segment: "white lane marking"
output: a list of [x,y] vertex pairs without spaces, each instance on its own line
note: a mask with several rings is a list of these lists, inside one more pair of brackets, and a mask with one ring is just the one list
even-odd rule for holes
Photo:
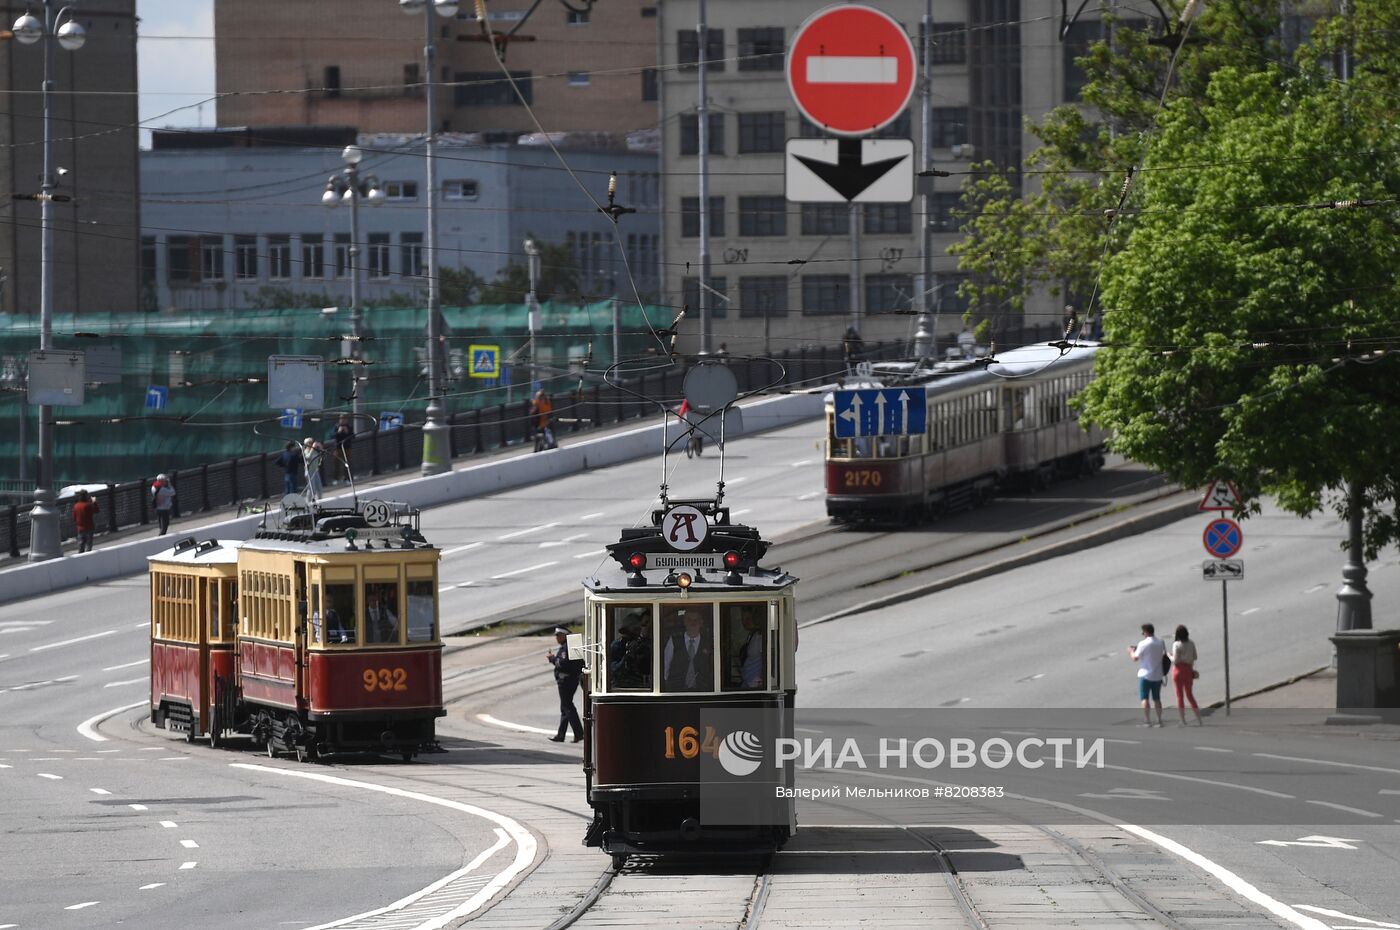
[[[94,727],[108,718],[124,711],[143,706],[149,706],[149,702],[144,700],[102,712],[80,723],[77,728],[79,734],[91,740],[98,741],[107,741],[108,738],[96,732]],[[145,747],[151,749],[156,747]]]
[[730,486],[741,483],[748,480],[748,476],[738,476],[726,482],[727,485]]
[[1274,791],[1240,784],[1172,773],[1132,768],[1105,764],[1103,768],[1138,774],[1231,788],[1281,799],[1295,799],[1294,795]]
[[1400,769],[1389,768],[1327,760],[1255,752],[1253,756],[1279,760],[1309,763],[1313,764],[1349,768],[1400,775]]
[[0,768],[8,769],[14,767],[8,764],[0,764]]
[[148,664],[150,660],[149,658],[144,658],[137,661],[103,668],[102,671],[108,671],[121,670],[146,664]]
[[[501,827],[518,848],[514,859],[473,896],[449,913],[420,925],[418,930],[437,930],[478,910],[512,882],[534,862],[537,854],[537,844],[533,835],[516,821],[491,810],[417,792],[314,772],[306,772],[245,763],[232,763],[231,766],[270,774],[308,779],[336,785],[361,788],[395,796],[422,801],[477,816],[490,821]],[[462,869],[443,878],[419,892],[388,906],[400,908],[480,866],[498,850],[493,846]],[[306,930],[321,930],[356,920],[365,915],[358,915]]]
[[562,538],[564,539],[557,541],[549,541],[540,543],[538,548],[547,548],[561,546],[582,539],[588,535],[588,533],[581,533]]
[[1136,740],[1109,738],[1103,738],[1104,742],[1128,745],[1140,745],[1141,741]]
[[63,776],[55,774],[45,773],[37,773],[38,777],[39,777],[51,780],[63,780]]
[[189,839],[180,840],[182,847],[190,849],[199,848],[197,842]]
[[457,553],[470,550],[484,545],[484,542],[478,541],[449,549],[441,552],[441,557],[445,558],[447,556]]
[[172,821],[161,821],[160,824],[163,828],[177,828],[177,823]]
[[161,887],[167,883],[161,882],[159,883],[152,883],[144,885],[139,887],[138,890],[149,890]]
[[27,683],[14,686],[8,690],[15,691],[23,691],[32,690],[54,684],[76,680],[78,676],[74,675],[69,675],[60,678]]
[[[1,660],[9,658],[9,654],[0,654],[0,660]],[[14,925],[9,925],[12,926]]]
[[502,541],[515,538],[539,531],[556,527],[560,525],[557,521],[520,530],[497,537],[498,541]]
[[812,492],[798,496],[797,500],[802,501],[810,500],[820,496],[825,492]]
[[68,910],[81,910],[101,903],[97,901],[89,901],[67,906],[63,909]]
[[181,864],[179,868],[181,870],[188,870],[193,869],[197,867],[197,861],[188,861]]
[[150,680],[146,677],[141,678],[119,681],[110,682],[104,685],[104,688],[108,688],[132,685],[135,684],[145,684]]
[[807,58],[806,66],[806,81],[812,84],[895,84],[898,77],[898,59],[893,56],[864,56],[814,55]]
[[191,757],[183,756],[176,756],[172,757],[162,757],[156,761],[171,761],[182,762],[187,761]]
[[601,551],[593,550],[595,551],[584,552],[571,557],[575,559],[582,559],[592,557],[598,557],[600,558],[607,555],[606,551]]
[[733,517],[741,516],[751,512],[751,508],[742,509],[733,511],[732,510],[730,515]]
[[1372,927],[1387,928],[1387,930],[1400,930],[1400,923],[1395,923],[1372,920],[1367,918],[1358,917],[1341,912],[1321,907],[1306,905],[1295,905],[1297,908],[1335,918],[1358,922]]
[[536,565],[530,566],[491,576],[491,580],[498,580],[546,568],[558,564],[556,560]]
[[1390,789],[1380,789],[1378,793],[1382,795],[1400,795],[1400,790]]
[[1268,895],[1235,873],[1183,845],[1160,834],[1132,824],[1117,824],[1118,828],[1147,840],[1195,865],[1215,877],[1237,894],[1263,907],[1271,913],[1305,930],[1331,930],[1325,923],[1301,913]]
[[137,803],[133,803],[128,805],[129,808],[136,811],[143,811],[148,810],[147,805]]
[[1326,807],[1370,818],[1381,819],[1384,815],[1332,802],[1319,800],[1305,800],[1305,803]]
[[92,793],[100,795],[110,795],[111,793],[109,790],[101,788],[91,788],[88,790]]
[[118,631],[113,629],[68,640],[31,647],[30,652],[37,652],[46,650],[75,644],[116,634]]
[[604,512],[596,512],[587,514],[577,517],[577,522],[579,522],[595,518],[604,516]]
[[1327,584],[1319,583],[1303,591],[1304,594],[1313,593],[1323,589],[1327,587]]
[[1196,746],[1195,749],[1199,751],[1226,753],[1234,753],[1233,749],[1205,746]]
[[810,459],[806,459],[790,463],[790,467],[801,467],[806,466],[812,464],[814,460]]
[[489,725],[516,731],[553,735],[556,731],[547,729],[504,721],[487,714],[477,714],[477,719]]
[[1247,616],[1259,611],[1263,608],[1257,607],[1252,608],[1248,609],[1241,612],[1240,616]]
[[31,619],[29,620],[20,620],[0,621],[0,628],[17,627],[22,627],[26,628],[34,626],[47,625],[54,621],[48,620]]
[[1255,842],[1259,845],[1267,845],[1283,847],[1292,846],[1302,846],[1322,848],[1337,848],[1351,850],[1359,848],[1351,844],[1361,841],[1356,840],[1318,835],[1309,835],[1294,841],[1268,840]]
[[150,626],[150,622],[141,622],[131,627],[132,629],[147,630]]

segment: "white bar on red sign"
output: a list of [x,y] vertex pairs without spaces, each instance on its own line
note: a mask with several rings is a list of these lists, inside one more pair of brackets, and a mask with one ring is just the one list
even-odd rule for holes
[[828,84],[838,83],[847,84],[895,84],[898,78],[898,59],[890,56],[832,56],[812,56],[807,59],[806,76],[807,83]]

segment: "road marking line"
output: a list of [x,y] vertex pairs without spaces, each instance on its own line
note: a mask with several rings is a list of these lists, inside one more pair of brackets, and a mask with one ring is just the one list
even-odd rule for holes
[[1248,609],[1241,612],[1240,616],[1247,616],[1259,611],[1263,608],[1257,607],[1252,608]]
[[[30,652],[38,652],[79,643],[116,634],[118,631],[114,629],[101,632],[63,641],[31,647]],[[147,624],[142,624],[142,628],[146,628]]]
[[445,557],[456,553],[476,548],[484,545],[484,542],[479,541],[449,549],[441,552],[441,557]]
[[1332,802],[1317,800],[1311,800],[1305,799],[1305,803],[1326,807],[1366,817],[1380,819],[1384,815]]
[[1400,790],[1388,789],[1380,789],[1379,794],[1384,795],[1400,795]]
[[188,861],[181,864],[179,868],[181,870],[188,870],[193,869],[197,867],[197,861]]
[[148,657],[140,660],[119,665],[103,668],[102,671],[108,671],[121,670],[141,665],[148,664],[150,660]]
[[146,683],[150,680],[144,676],[142,678],[127,680],[111,682],[104,685],[105,688],[124,686],[135,684],[142,684]]
[[[124,711],[143,706],[149,706],[149,702],[145,700],[126,705],[102,712],[80,723],[77,728],[78,734],[95,741],[106,741],[109,739],[96,732],[94,727],[108,718]],[[151,749],[157,747],[145,747]]]
[[[422,801],[477,816],[497,824],[503,830],[498,833],[498,843],[484,851],[460,870],[445,876],[427,887],[372,913],[399,910],[481,866],[510,841],[514,841],[518,851],[512,861],[469,899],[451,911],[419,926],[424,930],[436,930],[477,911],[508,886],[536,860],[537,844],[533,835],[516,821],[489,809],[402,789],[312,772],[305,772],[244,763],[232,763],[231,766],[270,774],[309,779],[330,784],[362,788],[395,796]],[[356,915],[306,930],[321,930],[358,920],[369,915]]]
[[64,777],[56,774],[44,773],[37,773],[39,777],[51,780],[62,780]]
[[1400,923],[1394,923],[1378,921],[1346,914],[1342,912],[1320,907],[1307,905],[1294,905],[1298,908],[1331,917],[1359,922],[1373,927],[1386,928],[1394,928],[1400,930]]
[[180,841],[181,847],[192,849],[199,848],[197,842],[189,839],[185,839]]
[[596,512],[579,516],[576,520],[580,522],[591,519],[604,516],[604,512]]
[[137,803],[133,803],[128,805],[129,808],[136,811],[143,811],[148,810],[147,805]]
[[730,516],[735,517],[740,516],[751,512],[751,508],[742,509],[733,511],[732,510]]
[[0,768],[7,769],[14,767],[8,764],[0,764]]
[[44,625],[54,622],[50,620],[31,620],[22,620],[0,621],[0,628],[17,627],[28,627]]
[[585,532],[569,536],[557,541],[547,541],[539,544],[539,548],[545,548],[561,546],[578,540],[585,537],[589,534]]
[[1230,788],[1282,799],[1296,799],[1293,795],[1255,787],[1203,778],[1172,773],[1139,769],[1105,764],[1103,768],[1114,770],[1130,772],[1135,774],[1153,776]]
[[1234,750],[1225,748],[1202,746],[1196,746],[1195,749],[1201,751],[1227,753],[1233,753]]
[[160,825],[165,828],[177,828],[177,823],[172,821],[161,821]]
[[511,730],[549,735],[553,735],[556,731],[527,725],[519,724],[501,720],[489,714],[476,714],[477,718],[487,724]]
[[813,499],[822,495],[825,492],[811,492],[811,493],[801,495],[796,499],[802,501]]
[[726,482],[727,486],[731,486],[748,480],[747,476],[738,476]]
[[491,580],[496,580],[503,579],[530,572],[543,569],[558,564],[556,561],[550,561],[500,574],[491,576]]
[[592,557],[596,557],[600,558],[607,555],[606,551],[599,551],[595,550],[574,555],[572,558],[576,559],[580,559]]
[[163,886],[167,883],[161,882],[159,883],[152,883],[144,885],[139,887],[138,890],[149,890]]
[[67,906],[63,909],[68,910],[79,910],[94,906],[100,903],[99,901],[89,901]]
[[559,522],[553,522],[517,531],[497,537],[499,541],[515,538],[535,532],[559,526]]
[[1400,775],[1400,769],[1389,768],[1334,761],[1256,752],[1252,754],[1257,757],[1287,761],[1302,762],[1314,764],[1349,768]]
[[815,460],[809,459],[806,459],[791,463],[790,464],[791,467],[801,467],[806,466],[811,464]]
[[109,790],[101,788],[90,788],[89,791],[96,794],[101,795],[110,795],[111,793]]
[[1107,738],[1103,738],[1104,742],[1128,745],[1140,745],[1141,741],[1137,740]]
[[1311,593],[1324,589],[1327,585],[1323,583],[1319,583],[1309,588],[1304,590],[1302,593],[1306,594]]
[[1303,914],[1268,895],[1233,872],[1183,845],[1160,834],[1132,824],[1117,824],[1118,828],[1149,841],[1195,865],[1215,877],[1236,893],[1262,907],[1277,916],[1305,930],[1331,930],[1321,921]]

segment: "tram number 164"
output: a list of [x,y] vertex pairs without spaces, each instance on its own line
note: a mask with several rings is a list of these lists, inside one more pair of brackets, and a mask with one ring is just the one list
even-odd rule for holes
[[675,728],[668,726],[665,730],[665,759],[675,759],[677,754],[686,759],[693,759],[702,751],[717,758],[720,746],[715,729],[706,725],[703,742],[700,740],[697,728],[692,726],[684,726],[677,732]]
[[381,691],[408,691],[406,670],[400,666],[395,668],[365,669],[362,675],[364,689],[368,692]]

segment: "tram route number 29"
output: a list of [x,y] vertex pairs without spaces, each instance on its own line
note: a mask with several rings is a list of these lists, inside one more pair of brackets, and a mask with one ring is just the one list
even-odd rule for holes
[[362,674],[364,688],[367,692],[382,691],[408,691],[406,670],[400,666],[395,668],[365,669]]
[[677,754],[686,759],[693,759],[702,751],[717,758],[720,746],[715,729],[710,726],[705,726],[704,741],[700,741],[698,728],[691,726],[681,727],[677,733],[676,728],[668,726],[665,730],[665,759],[675,759]]
[[880,471],[867,469],[846,469],[844,473],[844,487],[848,488],[869,487],[879,487],[884,479]]

